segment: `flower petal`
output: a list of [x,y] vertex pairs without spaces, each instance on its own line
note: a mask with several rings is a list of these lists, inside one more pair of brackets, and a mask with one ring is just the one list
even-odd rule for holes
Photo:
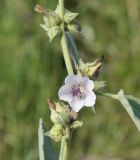
[[86,86],[88,90],[93,90],[94,86],[94,82],[92,80],[88,80],[87,85],[88,86]]
[[89,91],[93,90],[94,86],[94,83],[91,79],[90,81],[88,77],[82,77],[81,80],[80,84],[87,90]]
[[89,80],[89,78],[87,77],[81,77],[80,82],[80,83],[82,86],[86,86]]
[[71,85],[75,84],[76,85],[78,83],[80,83],[82,77],[81,77],[77,75],[68,75],[65,80],[65,84]]
[[73,100],[72,102],[69,102],[70,107],[76,112],[80,112],[79,111],[84,105],[84,100],[76,100],[78,101]]
[[85,99],[84,104],[85,106],[89,106],[89,107],[94,105],[96,100],[96,96],[94,92],[91,92],[87,93],[87,95]]
[[58,95],[60,100],[63,100],[68,102],[73,100],[73,98],[71,92],[71,87],[70,87],[67,85],[63,85],[59,90]]

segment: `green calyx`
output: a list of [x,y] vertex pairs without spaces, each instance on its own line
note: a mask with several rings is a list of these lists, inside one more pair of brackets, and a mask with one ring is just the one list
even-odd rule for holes
[[[40,5],[36,5],[35,7],[35,11],[44,15],[43,20],[44,20],[44,24],[40,24],[41,27],[46,31],[48,36],[50,40],[51,41],[65,29],[73,33],[74,32],[80,32],[81,30],[81,29],[80,25],[78,21],[76,21],[76,17],[80,14],[79,13],[75,13],[68,11],[70,10],[65,9],[64,12],[64,18],[63,23],[59,15],[58,10],[59,10],[58,5],[55,11],[49,9],[45,9],[41,6]],[[65,28],[62,28],[63,25],[61,24],[65,24]]]
[[82,76],[87,76],[94,79],[98,77],[99,69],[101,68],[103,61],[103,55],[102,57],[97,59],[93,62],[89,63],[85,63],[81,60],[80,59],[80,63],[78,67],[78,73],[79,71]]
[[58,124],[56,123],[63,125],[63,126],[67,126],[70,123],[76,120],[78,116],[78,114],[69,108],[69,106],[61,102],[53,102],[49,100],[48,99],[48,103],[51,111],[51,115],[50,117],[51,121],[55,124]]
[[38,5],[36,5],[34,9],[36,12],[43,14],[44,18],[43,16],[44,24],[40,24],[42,28],[46,31],[48,36],[50,40],[50,41],[56,37],[61,31],[60,26],[61,21],[59,15],[57,14],[52,10],[43,8],[42,6]]
[[[76,20],[76,17],[80,14],[78,13],[74,13],[66,9],[64,9],[64,22],[68,24],[69,23],[73,21],[75,18]],[[59,7],[58,5],[55,11],[56,15],[57,13],[58,15]]]
[[58,124],[54,124],[56,125],[53,125],[51,129],[49,130],[51,131],[46,132],[45,135],[48,136],[54,140],[54,141],[59,142],[61,139],[63,135],[63,130],[62,125]]
[[60,24],[60,19],[58,15],[54,12],[50,14],[47,15],[49,16],[44,16],[44,21],[45,23],[44,24],[40,24],[42,28],[46,31],[48,36],[51,42],[61,31]]

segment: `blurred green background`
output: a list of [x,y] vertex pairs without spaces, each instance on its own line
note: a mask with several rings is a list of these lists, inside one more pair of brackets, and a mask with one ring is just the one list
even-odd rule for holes
[[[55,9],[58,0],[0,0],[0,160],[38,160],[38,139],[37,135],[38,121],[41,116],[44,120],[48,130],[51,126],[49,118],[50,113],[46,101],[46,97],[51,97],[55,100],[58,100],[57,93],[59,88],[62,84],[64,79],[67,74],[64,63],[60,46],[59,37],[50,43],[44,31],[39,25],[42,21],[42,17],[33,11],[35,4],[40,4],[51,9]],[[75,38],[77,45],[82,57],[86,61],[93,61],[103,53],[105,57],[105,61],[101,71],[100,80],[107,81],[106,91],[116,93],[123,87],[125,93],[140,97],[140,46],[140,0],[65,0],[65,5],[72,11],[80,13],[79,20],[83,28],[83,33],[79,36]],[[108,98],[98,97],[96,105],[96,114],[92,113],[91,109],[83,109],[80,113],[80,119],[84,121],[84,126],[74,132],[71,148],[71,155],[70,159],[75,160],[136,160],[140,160],[140,135],[124,109],[119,103]],[[59,144],[53,143],[57,152],[59,152]]]

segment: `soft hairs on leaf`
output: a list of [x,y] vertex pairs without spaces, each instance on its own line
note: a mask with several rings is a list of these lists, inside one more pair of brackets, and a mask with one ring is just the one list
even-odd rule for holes
[[118,93],[118,99],[126,110],[133,121],[140,132],[140,99],[134,97],[129,95],[127,96],[126,94],[125,96],[123,90],[120,90]]

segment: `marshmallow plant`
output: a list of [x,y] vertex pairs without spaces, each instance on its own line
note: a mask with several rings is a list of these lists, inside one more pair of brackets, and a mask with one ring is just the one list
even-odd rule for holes
[[[68,144],[72,137],[73,130],[78,128],[82,126],[83,122],[78,120],[78,114],[83,107],[91,107],[94,112],[95,110],[96,100],[98,95],[103,96],[109,97],[120,101],[120,102],[126,110],[140,132],[140,99],[134,97],[130,95],[124,95],[122,88],[117,94],[105,93],[101,92],[101,89],[105,87],[106,83],[103,81],[97,81],[98,76],[100,68],[103,62],[103,56],[90,63],[89,62],[85,63],[83,61],[80,57],[79,53],[72,37],[72,33],[80,33],[81,31],[80,23],[78,22],[77,17],[80,13],[73,13],[64,7],[64,0],[58,0],[58,4],[55,10],[46,9],[39,5],[35,5],[35,11],[42,14],[44,22],[41,26],[45,31],[48,36],[51,42],[56,36],[60,36],[61,45],[64,59],[67,71],[67,75],[62,86],[61,85],[58,94],[58,101],[56,102],[48,98],[48,105],[51,111],[50,118],[53,124],[52,128],[48,131],[45,131],[42,119],[40,119],[38,132],[39,138],[39,156],[40,160],[68,160]],[[61,142],[60,153],[58,158],[52,148],[49,138],[57,142]]]

